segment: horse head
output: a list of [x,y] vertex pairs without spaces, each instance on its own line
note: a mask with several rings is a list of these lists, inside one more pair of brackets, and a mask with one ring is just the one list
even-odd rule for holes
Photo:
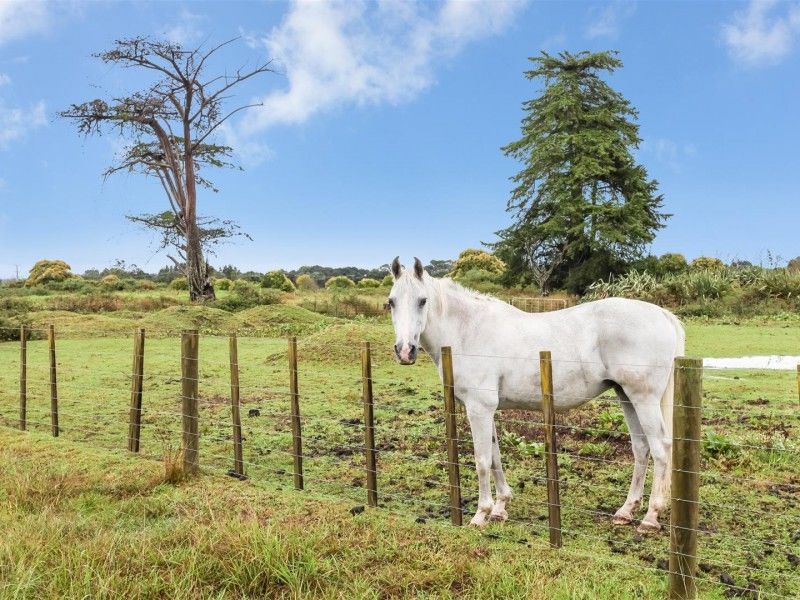
[[420,260],[415,257],[413,271],[410,272],[401,266],[398,256],[391,263],[391,272],[394,282],[388,298],[388,306],[391,312],[392,321],[396,335],[396,342],[394,346],[394,352],[400,364],[409,365],[414,364],[416,360],[420,337],[426,326],[427,322],[429,306],[425,279],[427,275]]

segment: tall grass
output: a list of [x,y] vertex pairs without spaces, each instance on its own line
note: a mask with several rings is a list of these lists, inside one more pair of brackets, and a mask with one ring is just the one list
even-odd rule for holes
[[757,267],[737,268],[728,267],[723,269],[690,270],[657,278],[648,272],[632,271],[622,276],[592,284],[583,300],[593,300],[610,297],[621,297],[639,299],[673,307],[690,307],[697,302],[710,307],[715,301],[730,301],[730,308],[744,309],[766,301],[780,301],[777,305],[784,309],[793,310],[800,306],[800,274],[783,269],[769,269]]

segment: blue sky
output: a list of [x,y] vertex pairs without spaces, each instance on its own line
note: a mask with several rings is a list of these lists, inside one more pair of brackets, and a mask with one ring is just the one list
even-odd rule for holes
[[618,49],[626,66],[610,80],[639,110],[643,143],[637,156],[660,183],[667,212],[675,213],[650,250],[766,261],[768,251],[787,259],[800,254],[798,179],[800,169],[800,2],[439,2],[435,3],[181,2],[49,2],[0,0],[0,277],[13,276],[16,264],[23,274],[39,258],[63,258],[77,271],[106,266],[119,258],[153,271],[168,262],[150,235],[125,221],[124,214],[164,210],[166,201],[156,182],[122,174],[103,182],[100,175],[121,144],[113,135],[84,139],[55,114],[69,104],[134,88],[144,81],[130,72],[111,69],[90,56],[122,36],[159,35],[188,44],[244,36],[224,54],[220,68],[272,56],[282,70],[243,87],[234,101],[259,100],[265,104],[232,123],[224,138],[237,147],[244,172],[220,172],[216,179],[221,192],[200,196],[200,213],[233,218],[254,238],[223,247],[213,262],[260,270],[309,264],[377,266],[394,257],[446,258],[493,238],[493,232],[507,224],[505,205],[517,165],[498,149],[518,136],[522,101],[537,94],[537,86],[523,79],[528,57],[541,51]]

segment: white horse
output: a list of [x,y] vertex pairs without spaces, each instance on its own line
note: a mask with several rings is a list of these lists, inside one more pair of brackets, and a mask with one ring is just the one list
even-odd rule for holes
[[[633,477],[626,500],[613,517],[614,524],[629,524],[642,499],[649,454],[653,456],[654,475],[648,510],[638,529],[643,532],[660,530],[658,518],[669,500],[672,438],[673,360],[684,353],[684,331],[678,319],[666,310],[646,302],[615,298],[597,301],[554,312],[534,314],[524,312],[500,300],[465,289],[451,280],[429,277],[418,258],[411,273],[407,272],[395,257],[391,269],[394,280],[388,302],[396,335],[395,354],[401,364],[414,364],[420,344],[432,358],[442,377],[440,349],[449,345],[452,349],[456,398],[464,405],[471,428],[479,487],[478,509],[470,523],[476,526],[507,519],[506,505],[513,495],[504,477],[494,419],[496,409],[541,409],[539,351],[551,350],[555,409],[560,413],[581,405],[612,388],[619,399],[630,431],[634,460]],[[496,500],[492,500],[489,473],[495,478]]]

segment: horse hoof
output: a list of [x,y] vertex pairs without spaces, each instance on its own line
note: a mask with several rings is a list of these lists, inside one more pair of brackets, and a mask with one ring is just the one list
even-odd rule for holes
[[646,534],[649,533],[653,533],[657,532],[661,530],[661,525],[657,522],[646,521],[642,521],[637,528],[637,532]]
[[612,524],[618,526],[629,525],[632,521],[633,518],[618,514],[617,514],[612,517]]
[[488,522],[485,513],[477,513],[472,519],[469,524],[472,527],[480,528],[486,526]]
[[490,514],[489,519],[492,522],[500,523],[505,522],[508,518],[508,513],[504,510],[501,512],[494,512]]

